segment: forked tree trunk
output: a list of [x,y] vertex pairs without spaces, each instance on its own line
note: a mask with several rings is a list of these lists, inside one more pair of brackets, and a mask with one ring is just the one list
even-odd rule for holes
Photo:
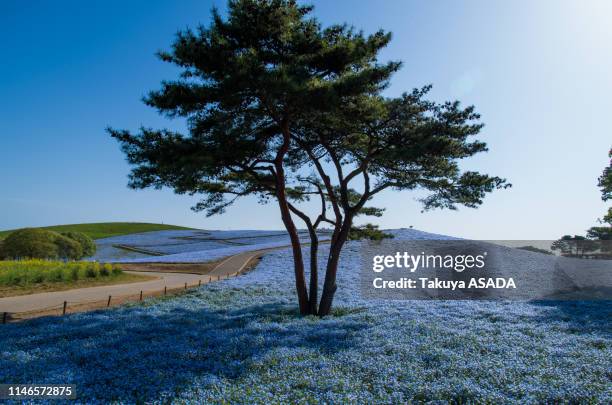
[[290,136],[288,123],[285,119],[282,124],[283,143],[277,153],[274,163],[274,167],[276,171],[276,195],[280,210],[283,223],[290,237],[293,255],[296,290],[298,298],[300,313],[303,315],[308,315],[310,310],[309,306],[308,293],[305,280],[303,259],[299,237],[295,224],[292,218],[286,193],[285,177],[283,164],[283,160],[289,148],[290,140]]
[[311,242],[310,249],[310,278],[309,301],[309,306],[310,314],[317,314],[318,298],[318,247],[319,243],[318,241],[318,237],[315,230],[309,225],[309,233]]
[[330,314],[335,293],[337,289],[336,278],[340,255],[344,244],[348,238],[352,222],[352,218],[347,216],[344,221],[340,230],[336,236],[332,240],[326,269],[325,280],[321,299],[319,307],[318,315],[322,317]]
[[284,156],[284,151],[283,154],[279,153],[279,157],[275,165],[277,171],[276,190],[276,195],[279,205],[282,220],[290,238],[293,253],[296,290],[298,298],[300,313],[303,315],[308,315],[310,310],[309,307],[308,294],[305,280],[304,267],[301,246],[297,229],[291,215],[286,193],[284,174],[284,170],[282,166],[282,156]]
[[308,296],[305,279],[303,258],[302,253],[301,246],[297,229],[291,217],[289,209],[286,200],[279,197],[279,204],[281,212],[281,216],[286,229],[290,237],[294,262],[294,266],[295,280],[300,312],[303,315],[308,315],[310,311]]

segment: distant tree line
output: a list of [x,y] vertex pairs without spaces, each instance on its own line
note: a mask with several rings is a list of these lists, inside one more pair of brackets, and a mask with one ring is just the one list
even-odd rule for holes
[[[578,235],[565,235],[553,243],[551,248],[559,252],[562,256],[577,257],[589,257],[612,258],[612,207],[609,207],[603,218],[598,221],[603,225],[591,227],[587,231],[586,236]],[[601,191],[603,201],[607,201],[612,200],[612,148],[608,151],[608,156],[611,160],[598,179],[598,185]]]

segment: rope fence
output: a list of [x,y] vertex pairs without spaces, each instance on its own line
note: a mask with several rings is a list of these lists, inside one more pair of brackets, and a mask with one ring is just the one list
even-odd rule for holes
[[1,325],[44,316],[63,316],[67,314],[87,311],[91,310],[108,308],[130,303],[141,303],[147,298],[154,298],[179,295],[184,293],[189,289],[201,287],[203,283],[209,283],[223,280],[240,275],[245,269],[242,270],[234,273],[222,275],[210,275],[198,280],[198,283],[190,285],[186,282],[184,286],[169,288],[166,286],[161,290],[146,291],[142,290],[136,294],[116,296],[109,295],[107,298],[101,300],[85,301],[64,301],[60,304],[29,311],[17,312],[0,311],[1,317]]

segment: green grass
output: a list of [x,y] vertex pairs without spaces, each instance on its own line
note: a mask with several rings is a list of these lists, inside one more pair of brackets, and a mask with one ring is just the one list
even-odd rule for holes
[[149,277],[125,273],[117,265],[101,264],[94,262],[69,262],[38,260],[23,260],[21,261],[0,261],[0,297],[4,297],[50,291],[55,291],[76,288],[81,288],[102,285],[133,282],[138,281],[147,281]]
[[[43,229],[59,232],[75,231],[84,233],[93,239],[99,239],[109,237],[136,233],[166,230],[188,230],[193,228],[182,227],[173,225],[146,223],[116,222],[108,222],[106,223],[95,223],[75,224],[40,227]],[[0,231],[0,240],[4,239],[15,230]]]
[[109,264],[102,264],[95,262],[71,262],[36,260],[23,260],[19,261],[0,261],[0,286],[27,286],[35,284],[54,282],[65,282],[76,281],[89,278],[93,279],[118,276],[123,272],[119,267]]

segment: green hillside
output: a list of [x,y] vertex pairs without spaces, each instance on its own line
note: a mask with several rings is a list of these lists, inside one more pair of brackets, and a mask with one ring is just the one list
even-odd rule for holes
[[[144,223],[118,222],[109,222],[105,223],[96,223],[74,224],[43,227],[40,228],[58,232],[75,231],[82,232],[94,239],[98,239],[115,236],[144,232],[166,230],[188,230],[193,228],[162,224]],[[7,230],[5,231],[0,231],[0,240],[6,238],[13,230]]]

